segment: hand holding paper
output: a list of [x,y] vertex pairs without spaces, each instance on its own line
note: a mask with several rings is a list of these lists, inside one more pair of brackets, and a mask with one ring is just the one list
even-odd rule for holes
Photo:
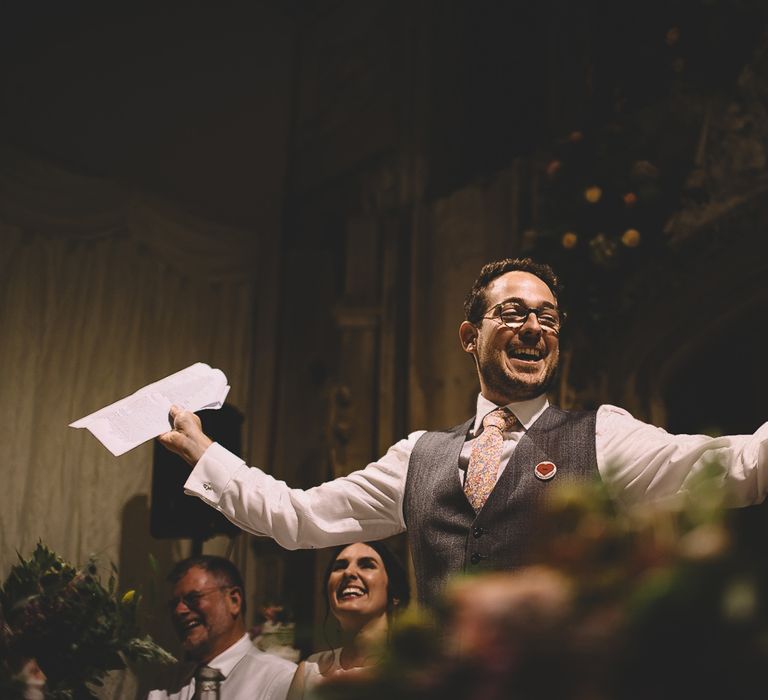
[[157,436],[158,441],[168,450],[179,456],[193,468],[213,441],[203,432],[201,420],[198,415],[193,412],[185,410],[177,406],[172,406],[170,410],[170,421],[172,425],[172,429],[165,433]]
[[141,444],[169,431],[169,410],[172,405],[191,411],[221,408],[230,388],[223,372],[204,363],[197,363],[165,378],[144,387],[133,394],[72,423],[70,427],[88,429],[113,455],[118,456]]

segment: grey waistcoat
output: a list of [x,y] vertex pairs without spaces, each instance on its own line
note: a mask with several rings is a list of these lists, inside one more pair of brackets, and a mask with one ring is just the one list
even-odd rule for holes
[[[474,419],[446,431],[427,432],[417,441],[410,458],[405,489],[404,512],[409,542],[414,563],[419,601],[427,606],[436,603],[447,577],[454,573],[484,569],[511,569],[527,564],[535,512],[553,485],[566,479],[584,480],[598,477],[595,443],[595,411],[569,412],[550,406],[522,437],[483,508],[476,514],[464,495],[459,476],[458,463],[461,450]],[[557,473],[550,481],[543,481],[534,476],[534,467],[542,461],[551,461],[557,466]]]

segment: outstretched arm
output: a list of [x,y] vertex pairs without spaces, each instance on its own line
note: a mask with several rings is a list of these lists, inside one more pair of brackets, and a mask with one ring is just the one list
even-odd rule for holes
[[659,502],[676,498],[687,491],[698,475],[711,463],[723,468],[722,480],[728,506],[745,506],[762,502],[768,491],[768,423],[762,425],[753,434],[712,437],[704,435],[671,434],[660,428],[635,419],[626,410],[610,405],[603,405],[597,410],[596,445],[600,475],[616,489],[621,500],[628,505],[652,501]]
[[282,546],[289,549],[326,547],[355,541],[382,539],[405,530],[402,507],[408,463],[413,446],[423,432],[419,431],[393,445],[384,456],[363,469],[306,490],[294,489],[257,468],[247,466],[243,460],[203,434],[198,417],[189,412],[173,410],[172,415],[174,429],[158,438],[162,444],[195,466],[185,485],[185,492],[198,497],[218,510],[239,527],[254,534],[272,537]]

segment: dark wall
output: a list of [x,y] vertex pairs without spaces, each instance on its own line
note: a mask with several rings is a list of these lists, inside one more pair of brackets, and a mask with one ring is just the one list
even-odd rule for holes
[[0,123],[5,142],[81,173],[106,177],[178,202],[183,208],[199,216],[244,227],[275,225],[274,205],[282,196],[289,125],[294,47],[292,19],[270,3],[144,2],[97,3],[83,0],[61,3],[47,0],[31,3],[15,1],[3,3],[0,15]]

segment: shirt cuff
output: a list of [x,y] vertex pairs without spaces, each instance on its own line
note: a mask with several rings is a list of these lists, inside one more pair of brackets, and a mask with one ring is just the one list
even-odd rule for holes
[[245,464],[244,460],[231,452],[218,443],[212,443],[197,463],[184,485],[184,490],[187,495],[197,496],[212,505],[218,505],[220,500],[231,480],[234,473]]

